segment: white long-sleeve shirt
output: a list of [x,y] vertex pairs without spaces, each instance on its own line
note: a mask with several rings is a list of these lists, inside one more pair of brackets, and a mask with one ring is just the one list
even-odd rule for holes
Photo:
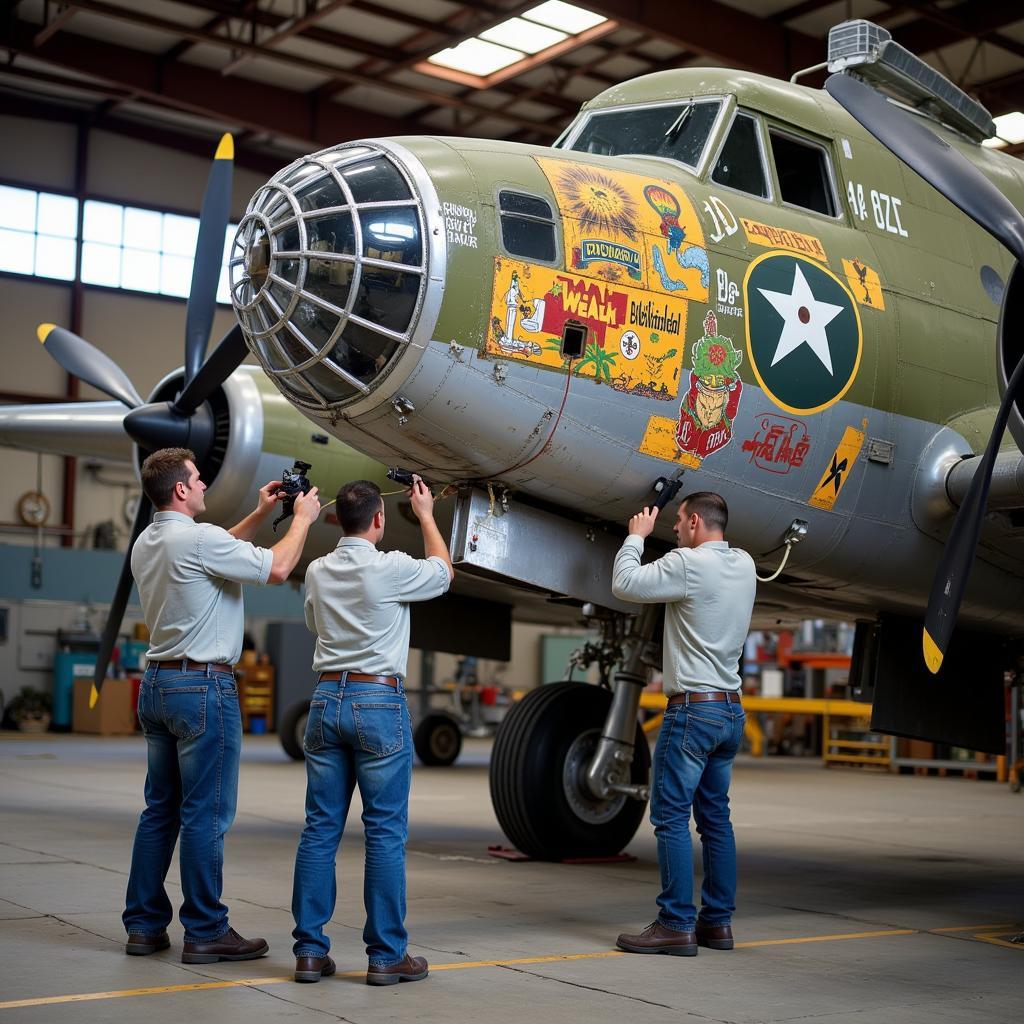
[[676,548],[650,564],[641,565],[644,539],[631,535],[626,538],[614,562],[612,590],[617,599],[640,603],[666,603],[663,649],[664,692],[668,695],[691,690],[740,690],[739,665],[752,614],[756,585],[756,571],[750,554],[723,541],[710,541],[693,548]]

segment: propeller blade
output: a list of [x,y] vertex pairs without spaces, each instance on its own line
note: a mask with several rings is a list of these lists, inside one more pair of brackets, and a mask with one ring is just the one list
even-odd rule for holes
[[1019,212],[979,169],[947,143],[873,89],[849,75],[835,73],[825,82],[825,90],[871,134],[946,198],[1003,244],[1020,262],[1024,263],[1024,220]]
[[1011,409],[1024,382],[1024,358],[1022,358],[1008,381],[984,455],[973,477],[966,496],[957,514],[930,592],[922,639],[924,657],[928,669],[935,675],[940,669],[952,635],[957,615],[970,574],[986,510],[991,478],[1000,443]]
[[[1024,218],[1008,199],[963,155],[870,87],[848,75],[835,74],[826,81],[825,88],[866,130],[940,193],[1008,249],[1019,261],[1024,264]],[[1024,379],[1024,358],[1008,380],[984,454],[954,522],[929,597],[922,638],[924,661],[933,675],[941,669],[971,571],[986,510],[991,477],[1003,433]]]
[[115,646],[134,580],[131,569],[131,553],[137,538],[149,523],[152,512],[152,505],[148,497],[143,493],[140,497],[139,504],[118,582],[101,639],[92,689],[90,695],[90,708],[94,707],[98,701],[111,656]]
[[81,337],[61,327],[46,323],[37,327],[37,337],[47,351],[64,370],[101,391],[110,397],[120,401],[130,409],[144,404],[125,372],[105,354]]
[[229,377],[245,358],[248,352],[241,326],[237,323],[229,331],[187,384],[174,403],[174,410],[188,417]]
[[187,386],[198,373],[206,352],[216,306],[216,295],[223,259],[225,235],[229,220],[232,185],[234,147],[232,135],[225,133],[221,138],[209,176],[200,215],[200,224],[187,309],[185,341],[185,380]]

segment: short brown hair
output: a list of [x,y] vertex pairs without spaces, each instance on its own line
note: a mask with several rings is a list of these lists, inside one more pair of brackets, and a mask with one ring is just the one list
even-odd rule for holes
[[712,530],[724,532],[728,522],[728,507],[723,497],[715,492],[703,491],[693,493],[685,497],[681,503],[688,515],[696,514],[704,522],[706,527]]
[[149,455],[144,461],[141,468],[141,479],[144,492],[157,509],[164,508],[170,504],[173,498],[175,485],[180,482],[184,483],[188,481],[189,473],[186,463],[190,461],[195,465],[195,455],[191,450],[180,448],[163,448]]
[[382,508],[382,498],[380,489],[375,483],[365,480],[357,480],[345,484],[339,489],[336,500],[336,514],[343,532],[347,535],[362,533],[369,529],[375,514]]

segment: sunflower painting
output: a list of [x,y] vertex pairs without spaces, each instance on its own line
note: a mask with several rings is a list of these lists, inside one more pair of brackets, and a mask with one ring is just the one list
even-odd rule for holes
[[636,221],[638,210],[636,203],[623,186],[610,177],[595,168],[580,164],[564,167],[559,175],[556,190],[566,202],[563,212],[578,221],[582,230],[596,232],[605,237],[614,237],[617,233],[635,242],[638,232]]

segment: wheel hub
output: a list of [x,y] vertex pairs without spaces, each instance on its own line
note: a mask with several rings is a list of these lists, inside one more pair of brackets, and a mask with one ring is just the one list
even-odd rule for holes
[[570,746],[565,759],[562,780],[564,794],[571,809],[582,821],[595,825],[607,822],[615,818],[622,808],[628,797],[619,795],[609,800],[599,800],[592,795],[586,785],[587,770],[599,742],[601,729],[593,729],[579,735]]

